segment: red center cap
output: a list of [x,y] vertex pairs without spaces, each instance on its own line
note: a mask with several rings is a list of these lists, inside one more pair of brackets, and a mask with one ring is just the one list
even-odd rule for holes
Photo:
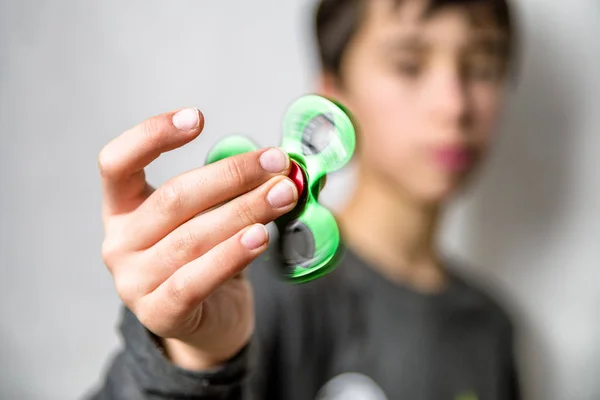
[[302,170],[299,166],[295,161],[291,160],[291,167],[289,177],[294,183],[297,188],[298,196],[301,197],[303,193],[305,186],[305,180],[304,175]]

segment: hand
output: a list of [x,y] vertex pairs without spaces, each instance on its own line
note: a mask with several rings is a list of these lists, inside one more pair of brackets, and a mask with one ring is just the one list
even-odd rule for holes
[[105,235],[102,250],[103,259],[114,280],[120,298],[146,328],[162,339],[171,361],[183,368],[200,370],[224,362],[244,347],[253,332],[254,316],[251,288],[242,271],[268,247],[268,235],[264,225],[293,209],[298,199],[297,189],[288,177],[290,161],[287,155],[278,149],[260,150],[231,157],[176,176],[157,189],[152,188],[145,180],[144,168],[163,153],[180,147],[196,138],[203,129],[204,118],[197,109],[186,109],[154,117],[127,131],[107,144],[98,155],[103,194],[103,220]]

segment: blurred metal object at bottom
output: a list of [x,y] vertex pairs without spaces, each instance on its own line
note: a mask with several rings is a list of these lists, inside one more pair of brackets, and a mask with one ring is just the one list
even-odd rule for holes
[[373,380],[367,376],[359,373],[345,373],[335,377],[325,384],[318,394],[315,400],[388,400],[380,386]]

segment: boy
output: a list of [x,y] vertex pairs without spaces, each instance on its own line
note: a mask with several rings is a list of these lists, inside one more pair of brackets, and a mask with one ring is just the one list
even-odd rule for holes
[[519,399],[518,386],[514,365],[511,322],[501,307],[481,291],[458,277],[434,246],[441,211],[454,192],[461,187],[485,155],[500,108],[511,56],[512,30],[508,7],[504,0],[321,0],[315,22],[322,67],[319,94],[339,100],[350,109],[357,123],[357,188],[338,217],[346,253],[337,270],[312,283],[296,286],[284,284],[269,273],[273,268],[257,257],[268,248],[268,235],[264,225],[295,208],[299,193],[287,177],[291,163],[279,149],[265,149],[240,155],[182,174],[155,190],[145,183],[143,168],[161,154],[193,140],[203,129],[203,116],[194,108],[159,115],[124,133],[106,146],[99,157],[104,197],[103,215],[106,232],[102,255],[126,307],[121,328],[126,347],[115,359],[95,399],[418,399]]

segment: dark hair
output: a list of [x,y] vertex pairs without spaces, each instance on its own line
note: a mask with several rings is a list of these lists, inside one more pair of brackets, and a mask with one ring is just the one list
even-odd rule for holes
[[[315,32],[321,65],[323,69],[336,75],[340,74],[340,65],[345,51],[349,43],[359,28],[366,3],[372,0],[320,0],[317,5],[315,23]],[[428,0],[428,5],[425,11],[425,17],[444,7],[452,5],[462,5],[466,6],[479,5],[485,5],[490,10],[495,23],[508,35],[507,58],[511,57],[513,49],[514,26],[507,0]],[[403,0],[393,0],[396,6],[400,5]]]

